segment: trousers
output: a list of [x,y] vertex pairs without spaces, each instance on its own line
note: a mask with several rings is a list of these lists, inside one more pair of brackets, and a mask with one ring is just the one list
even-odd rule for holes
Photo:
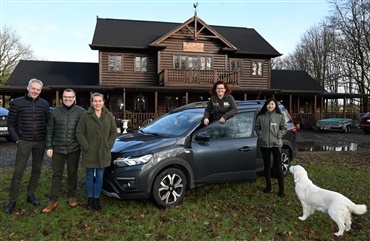
[[37,188],[40,176],[43,161],[45,150],[45,140],[36,142],[23,140],[19,139],[17,143],[17,148],[15,165],[13,175],[11,181],[9,196],[9,201],[17,201],[19,196],[22,178],[28,162],[31,152],[32,154],[32,169],[30,177],[27,188],[27,196],[30,196],[34,194]]
[[71,153],[65,154],[53,153],[52,162],[52,166],[53,174],[51,182],[50,198],[49,199],[50,201],[55,202],[58,200],[58,196],[61,188],[63,178],[63,174],[65,166],[65,163],[67,163],[67,197],[75,197],[77,190],[77,175],[80,156],[80,150]]

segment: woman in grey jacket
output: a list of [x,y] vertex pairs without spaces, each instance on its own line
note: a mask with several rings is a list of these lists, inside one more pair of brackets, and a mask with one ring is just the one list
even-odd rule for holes
[[264,173],[266,180],[266,187],[263,192],[268,194],[271,190],[271,153],[273,157],[273,163],[272,167],[277,176],[279,188],[278,197],[285,197],[284,190],[284,179],[282,170],[281,155],[281,147],[283,146],[282,137],[287,133],[287,127],[285,119],[279,108],[276,100],[272,98],[266,100],[264,105],[257,115],[255,130],[260,138],[260,143],[261,151],[263,156],[264,164]]

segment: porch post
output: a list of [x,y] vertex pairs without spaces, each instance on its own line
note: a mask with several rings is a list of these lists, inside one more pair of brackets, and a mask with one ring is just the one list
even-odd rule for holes
[[55,93],[56,101],[56,107],[59,106],[59,97],[60,99],[59,95],[59,91],[57,89]]
[[188,92],[186,92],[185,95],[185,104],[188,104]]
[[289,113],[292,113],[292,96],[290,93],[289,98]]
[[347,99],[348,98],[344,97],[343,108],[343,112],[344,116],[343,114],[344,118],[346,118],[346,109]]
[[126,118],[126,97],[125,88],[123,88],[122,93],[123,107],[123,115],[122,120],[125,120]]
[[317,95],[314,95],[314,111],[313,109],[314,113],[314,123],[316,123],[317,119],[316,115],[317,103]]
[[324,106],[324,99],[325,98],[321,97],[321,108],[320,115],[321,113],[320,118],[321,119],[323,119],[324,108],[323,110]]
[[300,96],[297,96],[297,108],[296,112],[299,113],[300,113]]
[[154,108],[155,114],[155,118],[159,117],[158,116],[158,91],[155,91],[155,110]]

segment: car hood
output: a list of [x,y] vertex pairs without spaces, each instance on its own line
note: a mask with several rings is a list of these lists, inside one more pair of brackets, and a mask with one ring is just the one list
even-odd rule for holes
[[169,137],[165,137],[154,134],[142,133],[136,132],[134,133],[128,133],[121,136],[117,138],[111,151],[113,153],[124,153],[130,156],[136,156],[148,154],[153,152],[153,150],[158,150],[170,145],[174,145],[177,141],[178,138]]

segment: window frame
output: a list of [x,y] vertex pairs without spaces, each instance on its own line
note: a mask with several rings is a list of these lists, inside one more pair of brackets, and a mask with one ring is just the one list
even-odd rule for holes
[[[134,72],[136,73],[140,73],[147,72],[148,70],[148,57],[146,56],[135,56],[134,59]],[[140,59],[139,60],[139,61],[136,60]],[[136,64],[140,63],[139,64],[139,65]]]
[[122,54],[109,54],[108,57],[108,71],[111,72],[123,72],[123,65],[124,55]]

